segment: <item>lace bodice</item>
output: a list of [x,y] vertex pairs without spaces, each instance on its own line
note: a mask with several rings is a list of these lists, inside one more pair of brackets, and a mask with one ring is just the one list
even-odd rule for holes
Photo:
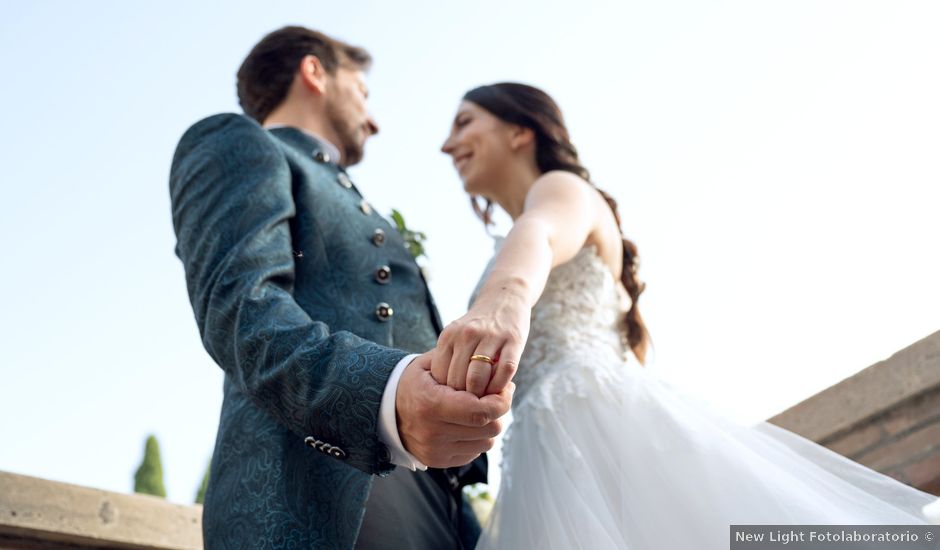
[[[502,438],[501,480],[498,497],[476,550],[535,548],[542,550],[589,549],[593,550],[728,549],[728,524],[819,523],[838,525],[893,524],[926,524],[920,508],[936,498],[852,461],[827,448],[767,422],[750,425],[731,419],[708,401],[665,382],[625,352],[618,325],[629,302],[619,303],[626,293],[591,246],[551,272],[544,292],[533,310],[529,336],[517,375],[511,422]],[[675,516],[682,515],[682,529],[675,528]]]
[[[571,260],[554,268],[551,272],[542,295],[533,308],[529,335],[514,381],[517,387],[514,402],[514,409],[542,380],[555,379],[565,371],[575,376],[570,381],[576,386],[567,389],[580,393],[586,389],[580,381],[586,378],[599,379],[610,369],[622,368],[629,349],[621,329],[624,313],[631,305],[630,299],[622,285],[613,275],[598,254],[592,244],[580,250]],[[495,259],[495,254],[488,264],[472,296],[471,303],[476,297],[491,269]],[[503,238],[497,236],[495,246],[497,253],[502,245]]]

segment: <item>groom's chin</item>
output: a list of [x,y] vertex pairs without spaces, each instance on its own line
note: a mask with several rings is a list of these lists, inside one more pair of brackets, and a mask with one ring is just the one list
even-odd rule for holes
[[352,147],[345,147],[343,153],[343,166],[352,166],[357,164],[362,161],[364,154],[364,150],[363,146],[356,146]]

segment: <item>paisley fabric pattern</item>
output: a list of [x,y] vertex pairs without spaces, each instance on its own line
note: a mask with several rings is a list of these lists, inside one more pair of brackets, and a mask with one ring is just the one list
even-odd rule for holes
[[[244,116],[223,113],[200,121],[183,135],[174,156],[170,179],[173,221],[178,241],[176,252],[184,264],[189,295],[206,351],[225,370],[224,399],[204,511],[206,548],[351,548],[358,532],[373,475],[386,475],[392,470],[389,453],[377,436],[379,403],[390,371],[408,352],[424,352],[435,345],[441,322],[420,271],[394,228],[383,218],[362,205],[363,198],[338,166],[323,161],[317,141],[293,128],[266,130]],[[307,436],[329,444],[331,455],[306,446]],[[381,266],[390,267],[391,279],[380,283],[374,275]],[[391,306],[394,314],[384,320],[376,313],[379,303]],[[372,238],[377,229],[384,231],[385,240],[378,244]]]

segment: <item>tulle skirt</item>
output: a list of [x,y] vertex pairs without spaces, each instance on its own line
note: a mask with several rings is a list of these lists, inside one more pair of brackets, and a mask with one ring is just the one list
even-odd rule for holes
[[921,508],[937,498],[865,467],[807,439],[766,422],[746,426],[631,362],[610,368],[554,368],[525,391],[521,383],[504,445],[503,478],[499,494],[477,549],[628,549],[632,550],[697,549],[727,550],[731,524],[927,524]]

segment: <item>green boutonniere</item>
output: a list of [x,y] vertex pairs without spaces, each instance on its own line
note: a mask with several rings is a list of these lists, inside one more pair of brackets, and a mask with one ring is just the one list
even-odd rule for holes
[[424,232],[414,231],[407,228],[403,216],[399,211],[392,209],[391,218],[395,223],[397,229],[402,236],[409,251],[416,260],[421,256],[427,257],[424,246],[426,235]]

